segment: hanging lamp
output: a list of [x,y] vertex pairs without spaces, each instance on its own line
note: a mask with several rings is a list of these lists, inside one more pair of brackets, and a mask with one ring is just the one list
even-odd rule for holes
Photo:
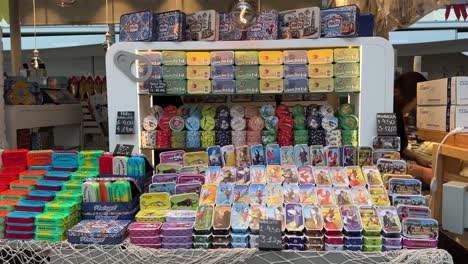
[[247,0],[236,0],[232,5],[229,13],[231,21],[239,30],[246,31],[250,27],[256,22],[257,14],[257,9],[255,1]]
[[[104,50],[107,51],[107,50],[110,46],[114,44],[114,43],[111,38],[111,36],[108,29],[106,33],[105,34],[105,41],[103,43]],[[109,28],[108,10],[108,0],[106,0],[106,23]]]
[[30,66],[31,64],[32,69],[38,70],[40,65],[44,63],[43,62],[39,55],[39,51],[37,48],[36,29],[36,9],[35,0],[33,0],[33,16],[34,34],[34,48],[33,55],[30,61]]

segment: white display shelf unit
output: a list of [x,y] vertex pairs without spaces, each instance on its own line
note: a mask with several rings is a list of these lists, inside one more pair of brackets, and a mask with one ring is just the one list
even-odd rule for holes
[[[140,133],[142,129],[140,123],[142,118],[149,113],[152,105],[152,97],[139,95],[137,85],[119,70],[114,63],[114,55],[120,51],[135,53],[146,50],[160,51],[169,50],[200,51],[231,50],[279,50],[360,47],[360,85],[361,89],[360,93],[348,93],[349,102],[354,104],[356,113],[359,117],[359,145],[371,145],[373,137],[376,133],[376,113],[393,112],[394,50],[387,40],[377,37],[364,37],[362,38],[338,38],[316,39],[272,40],[246,41],[188,42],[121,42],[111,46],[106,55],[106,73],[108,80],[109,145],[110,150],[113,150],[116,144],[130,144],[135,146],[133,151],[143,153],[149,157],[153,156],[153,151],[141,148],[140,139]],[[135,111],[135,134],[127,135],[115,135],[117,111]],[[131,70],[136,76],[136,68],[134,63]]]

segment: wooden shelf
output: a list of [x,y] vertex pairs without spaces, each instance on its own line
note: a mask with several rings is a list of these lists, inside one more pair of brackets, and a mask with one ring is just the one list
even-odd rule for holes
[[[440,143],[447,134],[449,132],[431,130],[425,129],[418,129],[417,132],[417,138],[420,140],[429,141],[433,142]],[[449,145],[465,148],[468,148],[468,134],[457,134],[449,137],[447,139],[444,144]]]

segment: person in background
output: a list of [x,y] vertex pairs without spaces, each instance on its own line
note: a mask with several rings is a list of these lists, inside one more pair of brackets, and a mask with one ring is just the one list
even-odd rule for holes
[[408,72],[401,75],[395,80],[394,91],[394,111],[397,116],[397,133],[401,140],[401,158],[407,160],[408,174],[410,174],[414,177],[421,180],[424,184],[430,184],[433,174],[431,162],[422,158],[409,148],[409,140],[416,140],[416,116],[417,96],[416,98],[417,82],[428,81],[423,75],[417,72]]

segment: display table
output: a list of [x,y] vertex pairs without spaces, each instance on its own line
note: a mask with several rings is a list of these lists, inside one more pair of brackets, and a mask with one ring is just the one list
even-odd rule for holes
[[111,246],[86,245],[76,246],[65,242],[49,244],[32,241],[28,242],[14,241],[0,241],[0,263],[7,263],[14,259],[19,263],[30,263],[33,258],[39,263],[43,261],[53,264],[57,263],[78,263],[82,264],[93,263],[108,263],[117,264],[140,263],[193,263],[214,264],[227,263],[232,264],[236,263],[273,264],[300,263],[397,263],[429,263],[433,264],[446,263],[453,263],[451,256],[444,250],[438,249],[416,250],[404,250],[385,252],[372,252],[368,253],[349,251],[334,251],[324,252],[308,251],[259,251],[255,249],[227,249],[205,250],[162,250],[143,248],[126,244]]
[[[27,129],[45,127],[54,127],[72,125],[74,126],[59,134],[66,135],[66,139],[60,140],[60,136],[56,136],[57,140],[66,142],[67,144],[78,145],[80,137],[78,133],[72,131],[79,131],[82,120],[82,112],[80,104],[64,104],[60,105],[11,105],[5,106],[5,113],[6,135],[9,148],[17,148],[17,129]],[[77,135],[76,140],[71,136],[69,136],[74,134]]]

